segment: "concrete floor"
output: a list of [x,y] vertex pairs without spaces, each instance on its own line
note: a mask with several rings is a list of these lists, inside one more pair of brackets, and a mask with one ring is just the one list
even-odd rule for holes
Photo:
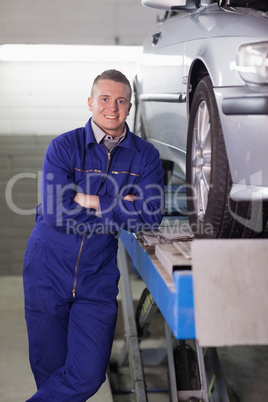
[[[28,352],[26,328],[24,320],[22,279],[18,276],[1,276],[0,289],[0,402],[23,402],[35,393],[35,385],[28,362]],[[266,402],[268,398],[268,346],[248,347],[220,348],[218,352],[225,377],[230,387],[237,397],[238,402]],[[155,393],[155,389],[167,390],[168,384],[168,375],[167,370],[165,366],[145,369],[148,389],[151,391],[148,396],[149,402],[169,402],[169,396],[167,392]],[[111,395],[110,385],[107,380],[100,390],[90,401],[95,402],[129,402],[134,400],[131,394],[119,393]],[[122,320],[119,313],[118,326],[115,337],[112,358],[115,359],[119,356],[123,342],[123,335]],[[138,299],[144,286],[143,282],[135,277],[132,281],[133,299]],[[123,390],[131,390],[131,383],[128,368],[124,368],[122,379]],[[159,341],[152,332],[152,339],[147,340],[155,345]],[[159,337],[161,321],[155,327]]]

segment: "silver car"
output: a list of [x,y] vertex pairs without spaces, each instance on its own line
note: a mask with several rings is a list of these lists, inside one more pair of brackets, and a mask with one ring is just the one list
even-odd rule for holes
[[175,165],[186,178],[188,216],[194,233],[198,237],[251,237],[262,233],[267,220],[268,180],[268,0],[143,0],[144,5],[165,10],[154,29],[145,40],[143,52],[134,82],[136,109],[134,130],[157,147],[160,152],[164,168],[167,172]]

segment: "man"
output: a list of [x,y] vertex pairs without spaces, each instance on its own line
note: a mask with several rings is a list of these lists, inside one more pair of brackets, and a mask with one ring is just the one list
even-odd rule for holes
[[131,107],[131,87],[126,77],[118,70],[109,70],[96,77],[88,103],[92,116],[86,126],[58,136],[50,143],[44,160],[41,187],[41,203],[37,209],[36,224],[28,243],[25,255],[23,272],[25,303],[25,314],[28,330],[30,362],[38,390],[28,401],[83,402],[93,395],[104,381],[110,355],[117,315],[117,301],[119,273],[116,263],[117,246],[120,229],[134,231],[156,228],[160,224],[163,199],[163,174],[158,152],[153,146],[131,133],[125,122]]

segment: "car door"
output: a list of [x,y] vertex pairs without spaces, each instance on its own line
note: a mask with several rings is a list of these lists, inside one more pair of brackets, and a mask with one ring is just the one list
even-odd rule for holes
[[162,159],[167,159],[175,161],[185,170],[185,157],[187,126],[186,96],[187,84],[184,69],[185,60],[184,55],[185,42],[189,28],[189,13],[185,12],[176,13],[172,12],[167,12],[164,18],[155,26],[154,30],[144,43],[144,52],[139,67],[139,80],[142,84],[140,100],[141,110],[147,140],[151,142],[159,149]]

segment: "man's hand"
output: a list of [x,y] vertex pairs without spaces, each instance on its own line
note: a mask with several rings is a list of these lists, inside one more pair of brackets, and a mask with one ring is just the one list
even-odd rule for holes
[[[90,195],[82,193],[77,193],[75,197],[74,196],[74,201],[80,205],[81,206],[87,208],[92,208],[96,210],[98,210],[99,206],[99,197],[95,195]],[[138,197],[132,194],[129,194],[124,197],[124,200],[133,202]]]
[[92,208],[96,210],[98,209],[99,205],[99,197],[95,195],[89,195],[81,193],[77,193],[75,197],[74,196],[74,201],[83,207],[88,208]]
[[137,199],[137,196],[136,196],[132,194],[129,194],[125,196],[124,199],[124,200],[128,201],[132,201],[132,202]]

